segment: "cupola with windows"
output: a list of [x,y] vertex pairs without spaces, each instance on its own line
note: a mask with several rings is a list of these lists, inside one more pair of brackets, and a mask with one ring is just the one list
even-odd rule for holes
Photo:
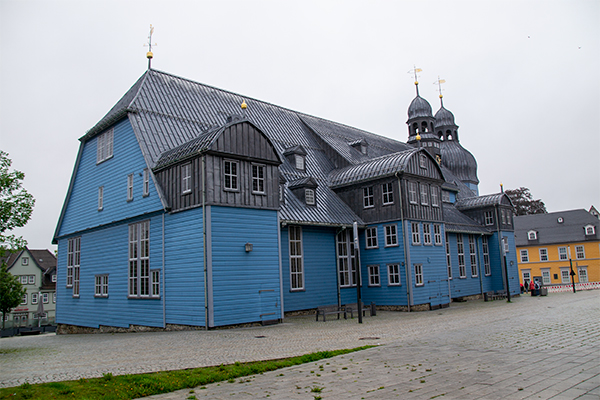
[[432,109],[430,104],[423,98],[419,95],[418,82],[415,80],[416,96],[408,107],[408,118],[407,123],[409,131],[409,137],[407,143],[414,146],[426,148],[431,155],[435,158],[440,154],[440,142],[439,138],[434,132],[435,119],[432,114]]

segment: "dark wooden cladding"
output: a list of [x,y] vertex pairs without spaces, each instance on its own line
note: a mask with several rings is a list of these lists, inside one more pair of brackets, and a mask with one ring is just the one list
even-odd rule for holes
[[[211,145],[208,153],[204,153],[205,160],[206,194],[204,201],[206,205],[218,205],[267,209],[279,209],[279,175],[278,166],[280,161],[274,148],[268,139],[259,131],[248,123],[239,123],[226,128],[218,138]],[[156,172],[157,179],[163,190],[172,211],[178,211],[202,205],[202,155],[199,154],[194,158],[175,164]],[[234,191],[224,189],[224,160],[237,162],[238,189]],[[264,194],[252,193],[252,165],[259,165],[264,167]],[[191,192],[184,194],[182,190],[182,166],[191,164]]]
[[267,162],[280,163],[279,159],[272,145],[266,137],[254,127],[247,123],[242,123],[228,126],[211,146],[211,150],[216,152],[242,156]]

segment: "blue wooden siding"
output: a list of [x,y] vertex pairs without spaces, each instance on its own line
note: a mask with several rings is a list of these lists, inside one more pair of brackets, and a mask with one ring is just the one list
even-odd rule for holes
[[184,325],[205,326],[204,266],[203,227],[203,220],[202,207],[183,212],[165,215],[165,285],[164,292],[166,296],[166,323]]
[[[94,227],[162,209],[162,205],[153,182],[150,177],[150,195],[143,198],[143,169],[147,167],[143,157],[138,143],[129,121],[125,119],[114,126],[114,134],[113,157],[97,165],[97,136],[84,144],[81,149],[82,153],[80,161],[76,171],[74,171],[75,177],[58,235],[59,237]],[[127,202],[127,178],[128,174],[133,174],[134,182],[134,195],[132,201]],[[104,207],[102,211],[98,211],[98,190],[99,186],[104,186]]]
[[304,271],[304,291],[290,291],[289,233],[288,226],[281,229],[282,272],[284,303],[285,312],[309,309],[324,305],[337,304],[337,274],[335,229],[319,227],[302,226],[303,263]]
[[[219,326],[282,318],[280,291],[278,228],[277,211],[255,209],[211,206],[212,282],[214,306],[214,325]],[[245,252],[245,243],[250,243],[254,246],[251,252]]]
[[[421,244],[417,245],[412,244],[412,231],[408,239],[409,246],[411,269],[411,276],[413,291],[413,305],[428,304],[434,306],[442,304],[448,304],[450,300],[448,292],[447,269],[445,246],[443,240],[441,245],[434,245],[434,232],[433,224],[429,222],[416,222],[419,224]],[[423,224],[428,224],[430,228],[432,245],[424,245],[423,228]],[[415,264],[422,264],[423,284],[418,287],[416,283]],[[406,221],[407,229],[407,233],[409,231],[410,223],[415,221]],[[442,238],[444,237],[444,230],[442,224]]]
[[[398,246],[385,247],[385,241],[384,226],[391,224],[389,223],[368,226],[377,228],[378,248],[372,249],[366,249],[366,242],[364,230],[360,235],[362,288],[361,295],[363,302],[367,303],[374,302],[378,305],[408,305],[406,271],[403,265],[404,259],[403,229],[401,223],[397,221]],[[388,264],[398,264],[400,273],[400,286],[390,286],[388,278]],[[379,265],[380,279],[380,286],[369,287],[368,265]],[[345,302],[356,302],[356,288],[344,289],[344,293],[343,298]]]
[[489,238],[490,255],[492,262],[492,274],[494,277],[491,290],[504,290],[505,288],[503,259],[499,244],[499,240],[504,236],[508,237],[509,245],[509,251],[507,254],[507,262],[510,290],[511,294],[516,294],[520,293],[520,281],[518,272],[517,257],[514,236],[514,232],[510,231],[500,231],[500,239],[497,231]]
[[[128,240],[129,224],[125,223],[100,230],[88,232],[81,235],[80,294],[78,299],[72,296],[72,288],[66,288],[67,239],[59,240],[58,251],[57,286],[57,323],[97,328],[101,325],[121,327],[129,327],[130,324],[159,327],[163,326],[162,299],[128,299]],[[162,268],[162,216],[155,216],[150,219],[150,269],[158,269]],[[95,298],[95,278],[96,274],[109,274],[108,298]]]

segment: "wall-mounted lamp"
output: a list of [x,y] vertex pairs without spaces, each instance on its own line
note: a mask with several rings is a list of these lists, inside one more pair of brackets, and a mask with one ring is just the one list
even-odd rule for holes
[[247,252],[251,252],[253,249],[253,244],[251,243],[246,243],[245,246],[245,251]]

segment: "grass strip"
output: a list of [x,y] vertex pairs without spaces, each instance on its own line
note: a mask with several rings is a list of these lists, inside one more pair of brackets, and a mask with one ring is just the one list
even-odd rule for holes
[[236,378],[259,374],[287,367],[316,361],[370,348],[375,346],[364,346],[350,349],[317,352],[295,357],[273,360],[242,363],[237,362],[233,364],[172,371],[163,371],[152,373],[122,375],[114,376],[109,373],[100,378],[95,378],[37,384],[24,383],[20,386],[0,389],[0,399],[78,399],[91,400],[95,399],[112,400],[132,399],[215,383],[224,381],[235,382]]

